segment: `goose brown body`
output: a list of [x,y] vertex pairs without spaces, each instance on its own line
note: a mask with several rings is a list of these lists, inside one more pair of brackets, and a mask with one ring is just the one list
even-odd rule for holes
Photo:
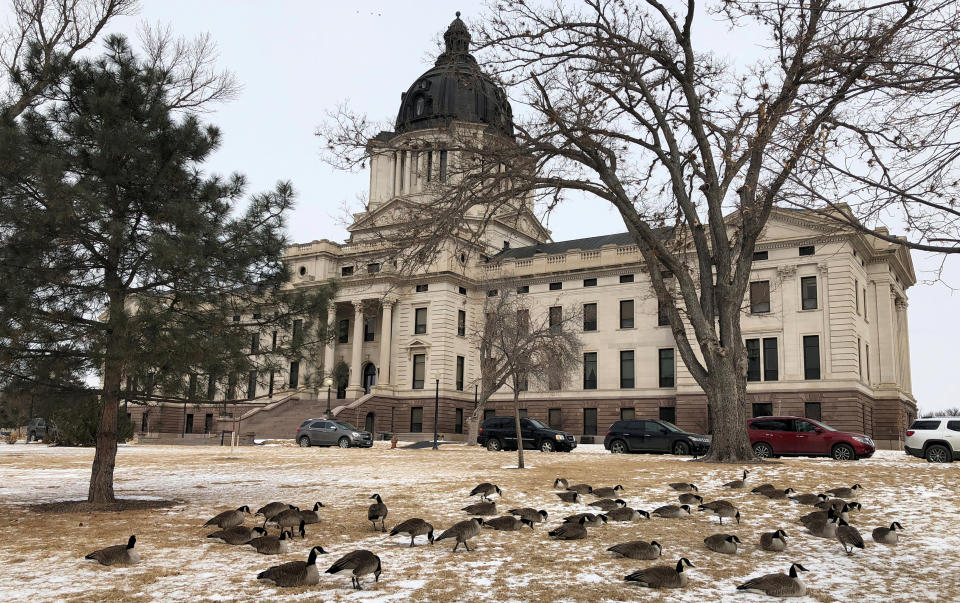
[[84,559],[94,560],[101,564],[106,566],[119,565],[134,565],[139,564],[141,560],[138,552],[134,549],[136,541],[136,535],[131,535],[126,544],[115,545],[100,549],[86,555]]

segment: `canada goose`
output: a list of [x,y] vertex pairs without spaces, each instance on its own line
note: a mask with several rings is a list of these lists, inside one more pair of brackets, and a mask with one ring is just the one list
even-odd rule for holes
[[507,515],[492,519],[484,522],[484,527],[502,531],[518,531],[525,525],[529,526],[532,531],[534,528],[534,524],[531,520],[521,517],[515,517],[511,515]]
[[563,492],[557,492],[556,494],[562,501],[570,503],[577,503],[581,501],[581,496],[577,492],[569,491]]
[[590,494],[593,490],[591,486],[586,484],[575,484],[566,488],[567,491],[575,492],[581,495]]
[[783,552],[786,548],[786,542],[787,534],[781,528],[773,532],[766,532],[761,534],[760,545],[762,550],[774,552]]
[[213,538],[218,539],[227,544],[236,545],[240,545],[245,544],[251,540],[256,533],[262,536],[267,534],[266,530],[260,527],[249,528],[244,526],[236,526],[224,530],[220,530],[208,535],[207,538]]
[[707,548],[715,552],[726,554],[734,554],[737,552],[738,544],[742,544],[740,540],[736,535],[717,533],[707,537],[703,540]]
[[604,515],[600,514],[599,515],[591,513],[580,513],[563,518],[565,523],[578,523],[582,518],[586,518],[585,527],[598,527],[608,523],[608,517]]
[[487,502],[482,502],[469,505],[460,510],[472,515],[479,515],[483,516],[496,515],[498,512],[496,508],[496,503],[492,501]]
[[495,493],[502,497],[502,491],[497,485],[489,483],[481,483],[472,490],[469,495],[471,496],[480,495],[482,501],[486,501]]
[[703,502],[703,497],[697,494],[688,493],[683,493],[678,496],[679,503],[693,505],[695,504],[698,505]]
[[690,512],[690,506],[685,504],[680,506],[674,505],[668,505],[660,507],[653,511],[651,514],[662,518],[677,518],[682,517],[682,512],[686,512],[689,516]]
[[617,496],[618,492],[623,492],[624,490],[623,486],[619,484],[611,488],[609,487],[603,487],[594,489],[589,493],[599,498],[612,498]]
[[557,477],[554,482],[553,487],[557,489],[562,489],[566,490],[568,488],[569,484],[568,480],[564,478]]
[[136,541],[136,535],[131,535],[126,544],[116,545],[110,546],[93,552],[85,556],[85,559],[95,560],[102,565],[108,566],[115,565],[135,565],[140,563],[140,554],[134,549]]
[[[861,503],[853,501],[849,502],[838,498],[831,498],[816,504],[815,507],[822,509],[832,509],[838,513],[843,510],[844,514],[854,510],[859,511],[863,509]],[[848,519],[845,515],[843,519]]]
[[636,510],[629,507],[619,507],[607,512],[606,516],[608,520],[617,521],[637,521],[642,518],[650,519],[650,513],[643,510]]
[[538,510],[531,508],[519,508],[508,510],[508,513],[527,519],[533,523],[537,523],[545,521],[548,517],[548,512],[545,510]]
[[278,513],[290,508],[290,505],[282,502],[271,502],[257,510],[255,514],[264,516],[265,520],[269,520]]
[[807,530],[815,536],[823,538],[834,538],[836,536],[839,519],[832,509],[827,511],[827,517],[813,519],[804,524]]
[[805,586],[798,577],[797,570],[808,571],[801,564],[792,564],[789,570],[789,575],[777,573],[764,575],[760,577],[751,579],[736,588],[740,590],[776,597],[800,597],[805,595]]
[[786,499],[790,494],[796,491],[792,488],[788,487],[787,489],[781,490],[773,489],[775,490],[769,490],[763,493],[767,497],[774,500],[782,500]]
[[257,575],[257,580],[271,582],[277,586],[286,587],[308,586],[319,584],[319,573],[315,565],[317,554],[326,554],[322,547],[316,546],[311,548],[307,561],[293,561],[270,567]]
[[630,559],[647,560],[651,560],[658,559],[662,553],[662,546],[656,540],[649,543],[643,541],[631,541],[612,546],[606,550],[616,553]]
[[312,524],[319,523],[321,520],[317,512],[321,508],[325,506],[318,500],[311,511],[300,511],[299,513],[301,520],[308,524]]
[[891,523],[889,528],[883,527],[875,528],[872,532],[872,536],[873,540],[879,543],[891,545],[896,545],[898,542],[898,537],[897,530],[903,530],[902,525],[895,521],[896,522]]
[[585,538],[587,535],[586,523],[588,518],[583,517],[576,522],[568,522],[564,523],[559,527],[549,532],[549,536],[561,540],[576,540]]
[[706,511],[715,512],[718,508],[724,507],[735,508],[735,505],[731,502],[722,498],[708,503],[702,503],[698,505],[698,510],[702,511]]
[[816,505],[828,499],[827,495],[822,493],[820,494],[815,494],[810,493],[806,494],[800,494],[790,497],[790,499],[800,504],[807,505]]
[[382,566],[380,558],[369,550],[355,550],[345,555],[335,562],[325,573],[335,574],[345,570],[350,570],[352,574],[352,585],[358,590],[362,590],[362,586],[360,580],[361,576],[373,573],[377,583],[382,572]]
[[740,514],[738,508],[726,500],[719,500],[699,505],[699,510],[709,512],[717,516],[721,526],[723,518],[735,518],[738,524],[740,523]]
[[733,489],[739,489],[744,487],[749,471],[744,469],[742,479],[734,480],[723,485],[724,488]]
[[277,514],[271,519],[264,522],[264,528],[269,523],[277,525],[281,530],[286,529],[291,529],[298,527],[303,520],[301,516],[301,512],[299,508],[295,506],[291,506],[291,507]]
[[290,552],[289,541],[292,540],[292,532],[288,530],[282,530],[280,536],[269,536],[269,535],[253,538],[246,543],[253,547],[258,553],[267,555],[286,554]]
[[776,490],[776,487],[771,484],[767,483],[768,484],[763,484],[752,489],[750,493],[757,494],[764,494],[768,491]]
[[837,539],[841,544],[848,555],[852,555],[854,548],[864,549],[864,542],[860,533],[856,527],[849,525],[846,521],[841,518],[837,523],[836,534]]
[[847,521],[849,518],[848,510],[849,508],[846,504],[838,509],[836,508],[830,507],[825,511],[817,511],[806,514],[800,517],[799,521],[805,525],[810,522],[823,520],[831,516],[838,517]]
[[467,551],[470,551],[468,541],[479,533],[481,528],[485,523],[482,518],[474,518],[454,524],[435,539],[440,540],[451,538],[457,539],[453,551],[455,552],[461,543],[466,547]]
[[694,567],[687,558],[681,558],[674,567],[666,565],[656,566],[638,571],[628,575],[623,578],[627,581],[637,582],[641,586],[653,588],[681,588],[686,586],[688,582],[687,576],[684,571],[684,565],[690,567]]
[[621,507],[625,507],[627,503],[621,499],[614,500],[607,498],[599,500],[589,503],[589,506],[597,508],[604,511],[609,511]]
[[677,491],[684,492],[698,492],[697,486],[691,483],[674,482],[676,483],[669,483],[668,486],[673,489]]
[[368,520],[372,522],[375,532],[376,530],[376,522],[381,521],[381,531],[386,532],[384,524],[388,511],[379,494],[374,494],[369,498],[377,501],[368,507]]
[[402,533],[408,534],[411,538],[409,547],[414,547],[415,536],[426,535],[429,543],[434,544],[434,529],[432,525],[424,520],[419,518],[412,518],[400,523],[391,530],[390,536],[395,536]]
[[249,506],[245,505],[233,510],[225,511],[208,520],[204,525],[215,525],[223,529],[241,525],[244,521],[244,514],[250,514]]
[[850,487],[840,487],[826,490],[827,493],[833,495],[834,497],[846,499],[852,498],[856,498],[859,490],[863,489],[860,484],[855,484]]

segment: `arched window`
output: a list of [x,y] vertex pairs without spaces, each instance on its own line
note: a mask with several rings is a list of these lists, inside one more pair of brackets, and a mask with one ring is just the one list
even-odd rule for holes
[[415,116],[419,116],[423,115],[425,106],[425,99],[421,96],[416,99],[414,112]]

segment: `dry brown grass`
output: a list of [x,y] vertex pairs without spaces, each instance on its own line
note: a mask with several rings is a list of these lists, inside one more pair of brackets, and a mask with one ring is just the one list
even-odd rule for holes
[[[542,601],[569,600],[742,600],[734,585],[760,573],[785,570],[794,560],[812,570],[805,576],[812,600],[960,600],[960,531],[956,524],[960,478],[956,466],[935,466],[897,454],[850,464],[797,458],[751,468],[750,482],[791,486],[801,492],[817,492],[836,486],[862,483],[864,511],[852,519],[868,539],[871,528],[898,520],[907,528],[900,546],[893,548],[874,544],[848,558],[837,542],[808,537],[795,518],[812,509],[719,487],[739,475],[740,467],[709,465],[672,457],[527,453],[527,470],[506,468],[516,462],[515,454],[446,446],[439,451],[308,449],[285,447],[245,447],[234,454],[243,462],[229,461],[223,448],[122,447],[117,468],[117,495],[184,500],[172,508],[38,514],[25,504],[82,497],[92,451],[19,446],[0,446],[0,532],[9,535],[0,551],[0,589],[10,599],[33,598],[83,601],[181,599],[373,599],[451,601],[474,599]],[[665,483],[680,480],[697,483],[706,499],[727,498],[739,504],[745,522],[720,528],[716,519],[699,513],[688,519],[614,523],[592,530],[586,541],[556,542],[545,533],[565,515],[592,509],[560,502],[549,487],[557,476],[596,486],[622,484],[630,506],[648,510],[677,500]],[[485,531],[471,543],[477,551],[451,553],[452,541],[407,549],[408,538],[376,534],[365,519],[369,496],[378,491],[389,508],[388,527],[415,515],[429,520],[440,530],[463,518],[469,490],[480,481],[495,481],[504,491],[501,510],[528,505],[549,510],[548,525],[512,533]],[[222,510],[247,504],[254,509],[275,499],[306,507],[323,500],[322,524],[309,526],[307,542],[295,541],[294,552],[283,558],[258,555],[247,547],[232,547],[207,540],[203,521]],[[331,553],[318,563],[325,569],[339,554],[366,547],[380,555],[385,569],[380,583],[354,595],[347,576],[324,576],[316,588],[274,589],[255,582],[256,572],[283,561],[304,558],[310,546],[320,544]],[[621,579],[627,573],[655,563],[613,558],[605,548],[632,539],[658,540],[665,545],[663,563],[673,564],[682,555],[692,560],[691,585],[683,592],[645,592]],[[93,549],[122,542],[135,532],[144,563],[134,568],[103,568],[81,558]],[[704,548],[702,538],[721,530],[739,535],[745,546],[735,557],[711,553]],[[780,527],[790,535],[787,553],[773,554],[758,550],[759,533]]]

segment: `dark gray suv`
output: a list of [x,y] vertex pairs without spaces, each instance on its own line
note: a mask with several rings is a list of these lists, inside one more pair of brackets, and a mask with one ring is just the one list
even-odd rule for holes
[[304,421],[297,430],[296,440],[300,447],[321,446],[338,446],[342,448],[357,447],[373,447],[372,433],[358,430],[355,426],[347,422],[328,419],[316,418]]

